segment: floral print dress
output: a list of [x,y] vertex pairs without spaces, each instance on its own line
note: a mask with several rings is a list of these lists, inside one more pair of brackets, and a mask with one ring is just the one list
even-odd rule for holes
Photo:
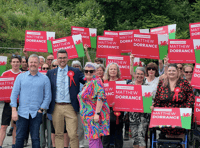
[[[181,108],[193,108],[194,102],[194,95],[192,87],[188,82],[188,81],[181,78],[180,78],[177,83],[175,89],[180,87],[180,91],[178,93],[178,97],[176,96],[174,91],[171,91],[169,84],[166,87],[162,85],[162,81],[160,81],[157,88],[157,92],[154,101],[154,107],[164,107]],[[179,129],[166,128],[162,128],[162,131],[168,135],[179,135],[184,133],[184,129]]]
[[[84,129],[85,133],[85,138],[88,139],[96,139],[101,137],[102,136],[109,135],[110,123],[110,112],[108,104],[106,100],[105,92],[103,86],[103,84],[100,78],[93,78],[91,81],[87,82],[83,88],[83,90],[78,94],[78,98],[80,106],[80,114]],[[94,117],[96,109],[97,104],[97,100],[102,100],[103,102],[102,108],[100,112],[99,121],[100,122],[94,122]]]

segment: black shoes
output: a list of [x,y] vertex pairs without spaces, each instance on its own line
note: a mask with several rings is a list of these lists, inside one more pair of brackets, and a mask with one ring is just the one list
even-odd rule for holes
[[13,128],[10,128],[9,133],[8,131],[7,136],[12,136]]

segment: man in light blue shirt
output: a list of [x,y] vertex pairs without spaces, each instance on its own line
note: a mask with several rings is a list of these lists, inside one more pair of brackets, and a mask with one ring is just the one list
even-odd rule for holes
[[[16,126],[17,126],[16,143],[15,147],[18,148],[23,148],[24,140],[26,136],[28,128],[30,129],[30,132],[32,140],[32,148],[40,148],[39,133],[40,123],[41,125],[42,119],[42,114],[44,109],[48,109],[51,101],[51,89],[50,82],[47,76],[44,75],[38,72],[39,62],[39,58],[36,54],[32,54],[29,58],[28,65],[29,63],[29,71],[28,71],[17,76],[16,81],[15,81],[11,95],[11,102],[10,104],[12,108],[12,120],[17,121]],[[17,99],[19,95],[19,102],[18,113],[16,109],[17,105]]]

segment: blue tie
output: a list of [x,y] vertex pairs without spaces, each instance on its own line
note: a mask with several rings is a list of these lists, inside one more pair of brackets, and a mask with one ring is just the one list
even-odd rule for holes
[[62,69],[61,72],[61,88],[60,95],[62,100],[66,99],[65,98],[65,72],[64,71],[66,70]]

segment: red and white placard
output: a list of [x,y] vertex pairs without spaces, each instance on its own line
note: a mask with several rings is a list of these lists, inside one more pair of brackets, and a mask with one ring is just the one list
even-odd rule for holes
[[81,34],[82,36],[83,45],[88,45],[86,46],[91,47],[90,36],[89,28],[81,27],[71,26],[71,35],[76,35]]
[[67,37],[61,38],[60,38],[52,41],[52,45],[53,51],[54,59],[57,59],[57,54],[58,50],[63,49],[65,49],[66,50],[68,55],[68,59],[78,58],[78,56],[75,46],[74,42],[72,38],[72,36]]
[[119,33],[119,42],[120,52],[123,53],[127,53],[131,52],[133,47],[132,48],[133,40],[133,34],[134,32],[138,32],[139,34],[139,30],[126,30],[122,31],[118,31]]
[[114,100],[114,95],[115,85],[115,81],[111,81],[107,83],[104,83],[104,87],[106,96],[107,102],[110,108],[111,106],[112,108],[112,104]]
[[113,108],[114,111],[119,111],[136,112],[143,112],[143,107],[142,90],[141,85],[130,85],[122,84],[120,85],[116,85],[115,93],[115,97],[114,100],[115,104]]
[[194,88],[199,89],[200,89],[200,64],[196,63],[193,71],[193,75],[191,80],[191,84]]
[[0,97],[0,101],[5,101],[10,100],[10,98],[11,94],[15,79],[14,77],[7,77],[1,76],[0,79],[0,95],[1,93]]
[[44,75],[46,75],[47,71],[45,70],[37,70]]
[[96,57],[102,58],[106,58],[108,54],[109,55],[120,55],[119,45],[118,42],[118,38],[113,37],[97,36],[97,48]]
[[200,97],[197,97],[196,95],[195,99],[194,112],[193,121],[197,123],[199,126],[200,124]]
[[196,62],[195,57],[194,49],[192,40],[190,39],[169,39],[168,50],[169,63],[194,63]]
[[106,57],[106,65],[108,65],[110,63],[117,63],[119,66],[121,73],[121,78],[124,79],[131,79],[130,70],[130,56],[115,56],[110,55]]
[[25,45],[24,47],[26,51],[42,52],[48,52],[47,45],[47,36],[46,31],[36,31],[26,30],[25,37]]
[[200,39],[200,22],[196,23],[191,23],[189,24],[190,34],[190,38],[193,39]]
[[158,35],[156,34],[139,33],[138,33],[134,33],[133,36],[133,42],[132,46],[133,46],[132,50],[132,54],[136,55],[134,56],[136,57],[152,59],[159,59],[159,54],[158,39]]

